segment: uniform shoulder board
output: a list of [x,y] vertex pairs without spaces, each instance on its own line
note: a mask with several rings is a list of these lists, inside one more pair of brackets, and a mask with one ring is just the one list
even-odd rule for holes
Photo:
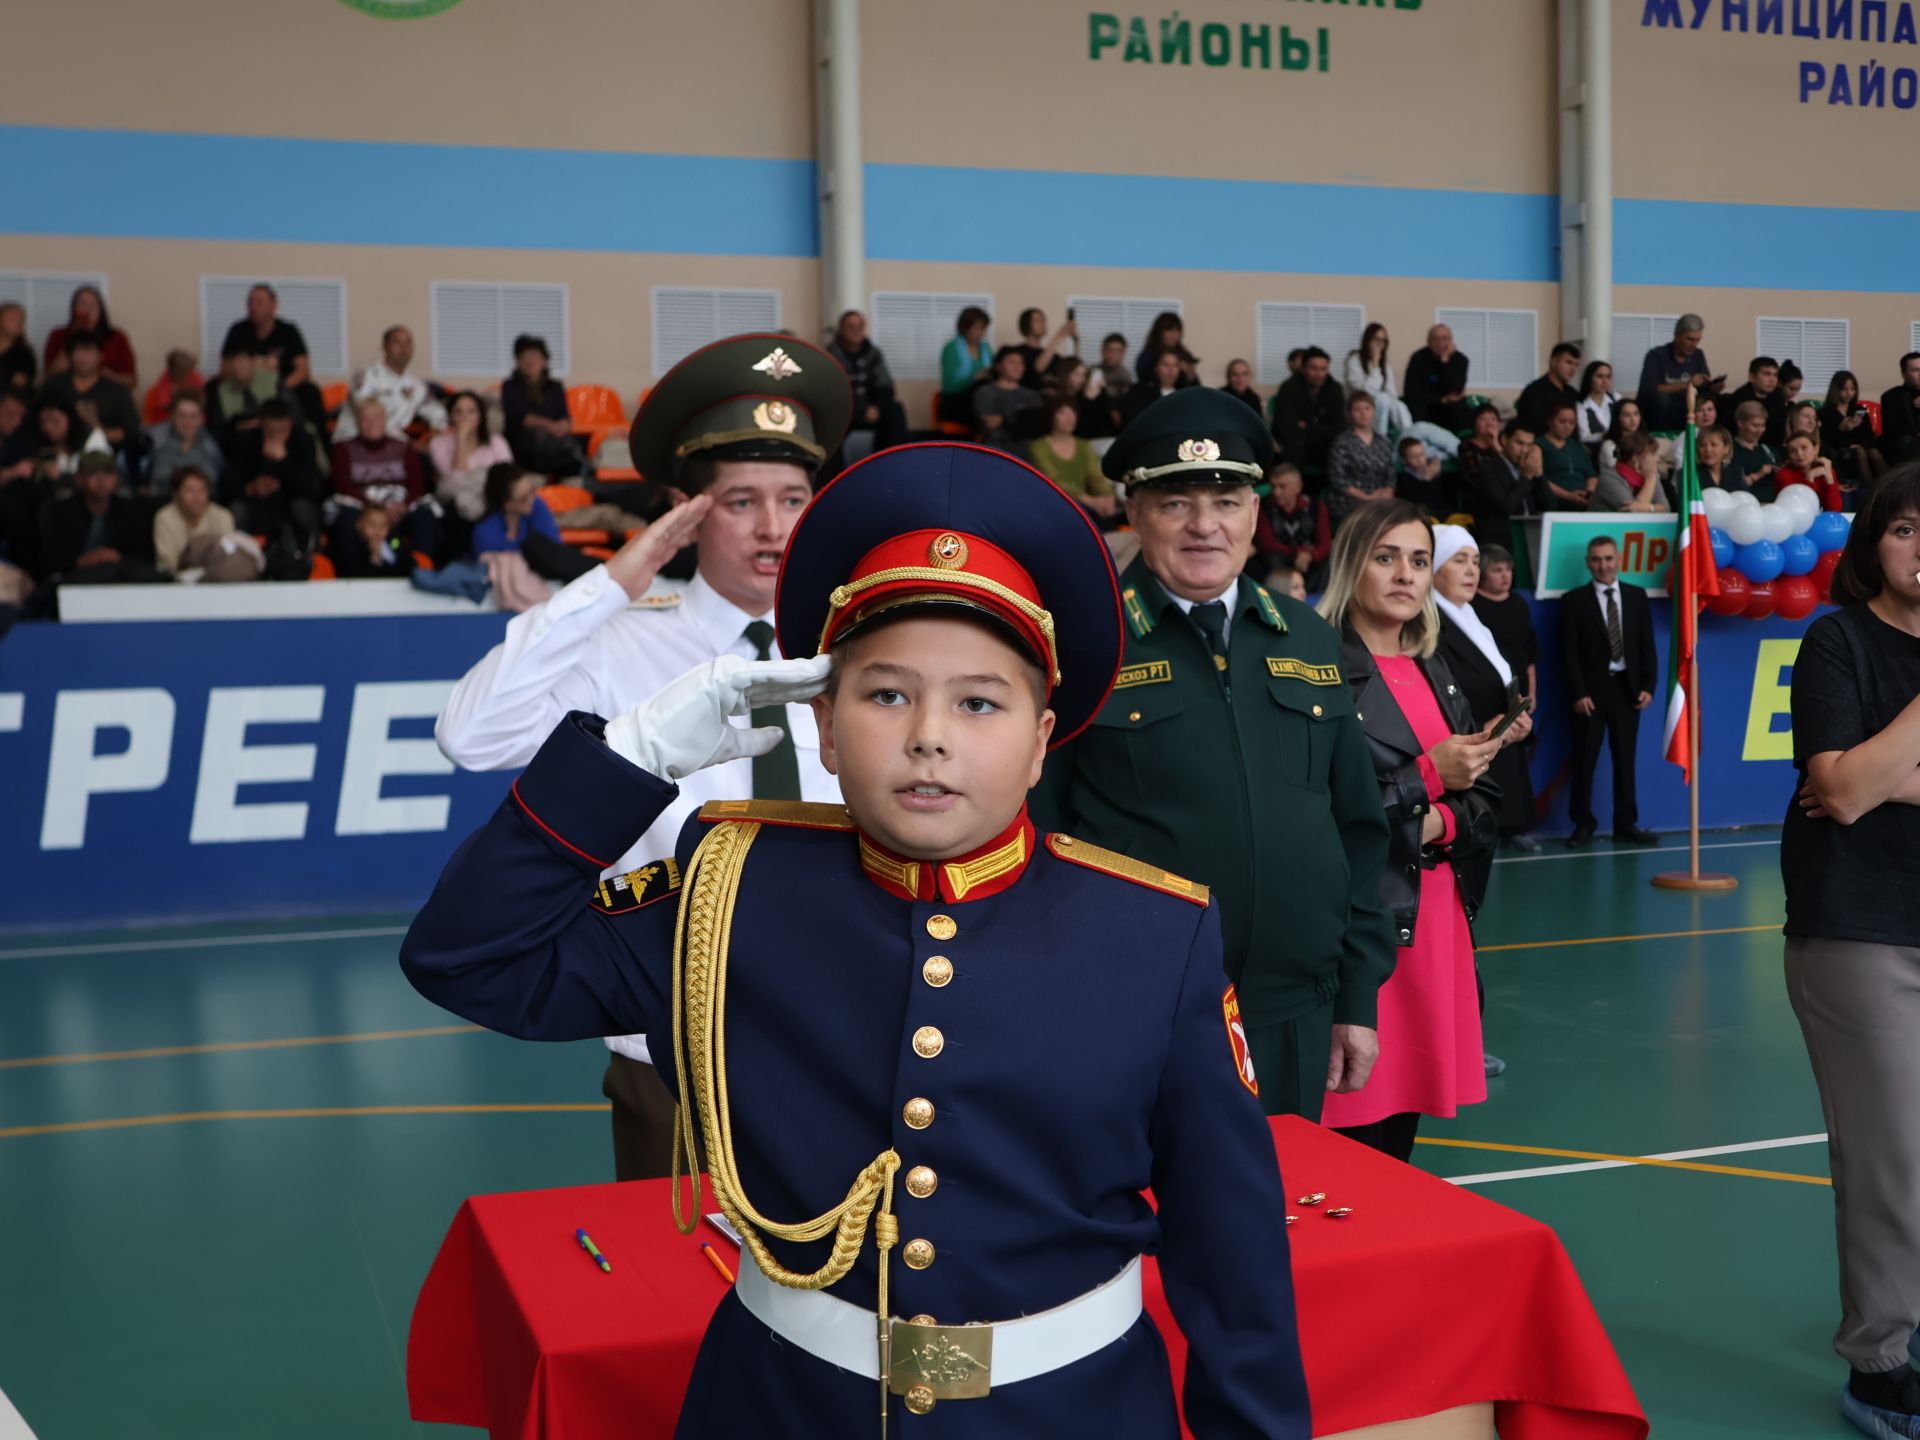
[[1119,853],[1066,835],[1056,833],[1047,835],[1046,846],[1058,859],[1121,878],[1204,907],[1211,901],[1209,887]]
[[598,882],[589,904],[592,908],[609,915],[624,914],[668,898],[678,893],[681,888],[681,870],[676,860],[667,858],[620,875],[604,877]]
[[682,591],[665,591],[663,592],[649,592],[629,602],[629,608],[648,610],[662,610],[678,607],[682,602]]
[[727,800],[707,802],[698,813],[702,822],[747,821],[803,828],[850,831],[856,828],[844,806],[836,804],[761,799],[757,800]]

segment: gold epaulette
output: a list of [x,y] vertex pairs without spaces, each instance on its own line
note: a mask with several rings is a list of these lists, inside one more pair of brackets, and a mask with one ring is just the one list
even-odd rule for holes
[[703,822],[732,821],[753,821],[768,824],[849,832],[856,828],[844,806],[836,804],[781,800],[749,799],[707,802],[701,809],[698,816]]
[[1047,835],[1046,846],[1056,858],[1141,885],[1204,907],[1211,901],[1209,887],[1120,853],[1062,834],[1055,833]]
[[591,907],[609,915],[625,914],[674,895],[680,891],[682,880],[680,868],[676,860],[667,857],[621,875],[605,877],[598,882],[589,903]]

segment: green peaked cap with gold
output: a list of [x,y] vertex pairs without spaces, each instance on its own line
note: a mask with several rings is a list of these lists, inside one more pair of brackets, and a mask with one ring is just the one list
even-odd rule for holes
[[745,334],[713,343],[687,356],[663,376],[644,399],[631,425],[629,437],[633,464],[650,483],[675,485],[688,461],[700,455],[723,459],[782,461],[813,471],[841,444],[852,412],[852,388],[841,366],[823,350],[785,334]]

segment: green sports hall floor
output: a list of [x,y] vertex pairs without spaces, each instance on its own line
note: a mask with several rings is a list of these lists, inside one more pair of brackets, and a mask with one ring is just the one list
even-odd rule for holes
[[[393,962],[404,915],[0,937],[0,1385],[43,1440],[292,1440],[478,1434],[407,1420],[402,1361],[412,1301],[449,1219],[466,1194],[593,1182],[611,1178],[599,1045],[537,1046],[473,1031],[413,994]],[[1444,1176],[1528,1174],[1479,1182],[1481,1193],[1551,1223],[1569,1248],[1660,1438],[1852,1435],[1834,1413],[1842,1370],[1828,1345],[1836,1308],[1830,1195],[1818,1100],[1781,981],[1776,835],[1710,834],[1706,863],[1741,877],[1737,893],[1702,898],[1651,889],[1647,877],[1681,859],[1676,851],[1570,854],[1559,847],[1501,862],[1481,928],[1489,1045],[1511,1063],[1484,1105],[1425,1133],[1452,1142],[1643,1157],[1729,1147],[1683,1167],[1613,1166],[1558,1154],[1421,1144],[1416,1161]]]

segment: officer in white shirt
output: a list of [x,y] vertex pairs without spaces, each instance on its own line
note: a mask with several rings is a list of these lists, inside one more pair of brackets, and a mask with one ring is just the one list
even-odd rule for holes
[[[840,445],[850,415],[851,391],[843,371],[827,353],[785,335],[745,335],[720,342],[686,358],[655,385],[633,422],[630,439],[634,463],[648,479],[689,495],[606,562],[508,623],[506,637],[458,683],[435,730],[440,747],[456,764],[474,771],[523,767],[569,711],[624,715],[675,679],[723,654],[759,661],[778,654],[772,623],[779,565],[793,527],[811,499],[813,470]],[[770,752],[698,770],[680,782],[678,797],[604,874],[614,897],[647,890],[627,878],[656,857],[672,854],[686,816],[713,799],[840,801],[838,782],[820,764],[818,731],[808,704],[737,718],[741,726],[782,725],[788,738]],[[609,1038],[612,1055],[603,1088],[612,1103],[616,1174],[622,1180],[667,1175],[671,1166],[672,1099],[651,1063],[644,1036]],[[697,547],[698,571],[683,593],[654,590],[659,569],[690,541]]]

